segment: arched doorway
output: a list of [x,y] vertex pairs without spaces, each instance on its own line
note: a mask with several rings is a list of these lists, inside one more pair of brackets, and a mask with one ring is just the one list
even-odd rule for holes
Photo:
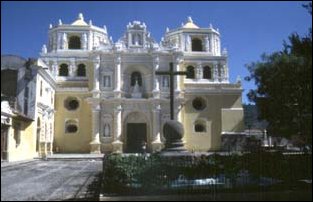
[[148,145],[149,137],[148,139],[149,127],[148,122],[145,115],[143,113],[137,112],[133,112],[129,114],[128,114],[126,118],[125,117],[124,126],[125,130],[124,135],[124,152],[127,153],[140,153],[144,152],[143,148],[143,144],[144,144]]

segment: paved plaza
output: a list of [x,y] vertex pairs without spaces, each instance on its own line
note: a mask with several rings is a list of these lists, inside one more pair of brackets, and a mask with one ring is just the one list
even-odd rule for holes
[[1,201],[30,201],[28,200],[37,201],[42,200],[46,201],[51,200],[74,200],[88,199],[92,200],[97,194],[97,178],[100,174],[102,169],[102,161],[96,160],[78,160],[64,161],[60,160],[56,161],[46,161],[36,160],[38,161],[33,161],[16,164],[1,164]]

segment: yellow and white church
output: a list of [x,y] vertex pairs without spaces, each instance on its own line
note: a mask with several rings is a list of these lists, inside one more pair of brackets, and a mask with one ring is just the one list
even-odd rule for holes
[[[113,152],[132,153],[140,151],[142,142],[146,142],[148,152],[154,152],[162,149],[164,141],[162,128],[165,121],[170,120],[169,77],[156,75],[155,71],[168,71],[169,63],[173,63],[175,71],[187,71],[187,76],[175,76],[174,89],[175,100],[174,105],[175,119],[183,124],[185,131],[184,140],[186,148],[190,151],[213,151],[220,150],[222,145],[222,137],[240,134],[244,131],[243,111],[241,98],[242,90],[240,81],[229,83],[229,70],[227,60],[227,50],[221,50],[221,39],[219,30],[210,25],[205,28],[198,27],[190,16],[181,27],[167,30],[159,43],[153,39],[145,23],[138,21],[130,22],[126,27],[125,33],[118,41],[114,42],[108,33],[106,26],[100,27],[93,25],[91,20],[86,22],[81,12],[75,21],[70,24],[63,24],[60,19],[58,25],[50,25],[47,45],[43,45],[39,60],[46,71],[54,82],[54,99],[53,152],[68,153],[106,153]],[[35,126],[38,120],[34,119]]]

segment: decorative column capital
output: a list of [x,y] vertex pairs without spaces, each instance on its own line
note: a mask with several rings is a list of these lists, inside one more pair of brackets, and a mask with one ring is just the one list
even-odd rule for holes
[[93,113],[94,112],[98,112],[102,109],[100,109],[100,105],[99,101],[94,100],[90,103],[91,105]]
[[155,113],[159,113],[161,110],[161,105],[159,104],[157,104],[153,106],[152,112]]
[[114,108],[114,112],[117,113],[121,111],[122,111],[122,107],[123,106],[119,105]]
[[54,65],[58,66],[58,62],[57,59],[53,59],[55,60],[52,60],[53,65]]
[[159,65],[159,60],[160,62],[159,55],[155,55],[153,58],[153,64],[155,65]]
[[182,55],[177,55],[175,58],[175,62],[177,65],[181,64],[184,60]]
[[100,66],[100,57],[98,54],[93,60],[94,65],[98,66],[99,64]]

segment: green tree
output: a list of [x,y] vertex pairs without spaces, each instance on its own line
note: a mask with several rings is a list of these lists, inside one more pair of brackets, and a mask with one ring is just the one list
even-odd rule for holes
[[[260,61],[246,65],[251,75],[245,78],[247,81],[254,80],[257,87],[255,90],[251,90],[248,94],[249,100],[256,103],[260,113],[260,119],[266,119],[269,123],[268,130],[271,135],[290,137],[296,137],[300,146],[306,144],[311,144],[312,136],[312,29],[310,28],[309,33],[305,36],[301,37],[296,33],[289,35],[289,43],[284,42],[284,47],[282,51],[278,51],[271,54],[263,54]],[[312,2],[305,6],[312,16]]]

